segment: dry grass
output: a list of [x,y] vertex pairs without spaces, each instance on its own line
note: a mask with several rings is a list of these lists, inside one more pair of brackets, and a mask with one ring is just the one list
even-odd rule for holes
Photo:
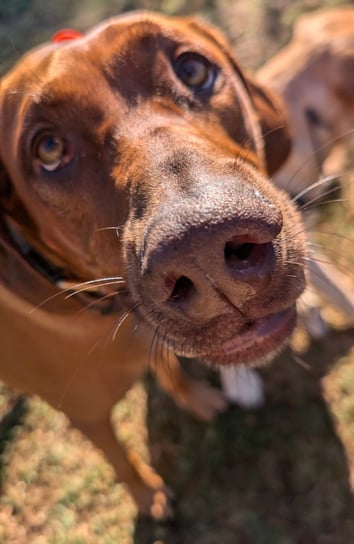
[[[0,514],[0,544],[188,544],[349,544],[354,541],[353,489],[354,479],[354,328],[334,309],[326,305],[326,315],[333,328],[324,342],[308,344],[301,356],[310,365],[308,371],[295,363],[289,351],[263,372],[266,386],[267,402],[265,408],[255,413],[232,408],[211,425],[203,425],[177,409],[150,379],[137,385],[117,408],[115,418],[120,436],[147,456],[148,442],[153,463],[177,494],[176,520],[173,525],[160,526],[136,517],[136,510],[123,486],[114,483],[112,471],[97,451],[76,431],[70,428],[64,416],[35,397],[16,404],[16,394],[5,387],[0,388],[0,414],[9,416],[0,424],[0,459],[1,481]],[[32,44],[47,38],[54,30],[67,24],[83,29],[95,20],[138,2],[90,1],[85,4],[72,0],[50,5],[42,0],[18,0],[0,9],[0,48],[5,68],[16,56],[14,49],[25,50],[30,39]],[[227,26],[235,41],[257,20],[257,32],[251,32],[241,56],[255,66],[288,36],[290,23],[298,12],[319,5],[314,1],[229,2],[221,1],[207,3],[207,14]],[[329,254],[344,267],[353,270],[354,262],[353,242],[354,238],[353,204],[347,203],[345,216],[341,205],[332,205],[325,210],[322,230],[332,230],[337,236],[319,235]],[[167,11],[192,9],[194,2],[156,1],[139,3],[145,7],[164,7]],[[351,180],[346,186],[348,195],[353,203],[353,184]],[[231,26],[230,8],[240,17]],[[195,368],[196,373],[206,373],[203,369]]]

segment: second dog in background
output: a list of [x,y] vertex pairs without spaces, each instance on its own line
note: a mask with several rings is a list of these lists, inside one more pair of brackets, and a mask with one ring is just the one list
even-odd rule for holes
[[[313,214],[317,203],[322,196],[330,199],[334,189],[332,181],[337,174],[342,174],[348,145],[354,130],[354,7],[347,6],[333,9],[325,9],[300,17],[296,23],[292,41],[263,67],[257,74],[258,79],[275,90],[282,96],[288,113],[292,138],[292,150],[286,161],[273,177],[275,183],[289,192],[304,211],[304,217],[308,230],[317,221]],[[310,280],[314,287],[333,304],[350,317],[354,318],[354,294],[345,275],[332,264],[328,263],[328,257],[318,259],[318,252],[311,249],[308,256],[314,258],[309,263]],[[310,320],[308,323],[310,335],[319,336],[326,331]],[[305,211],[307,207],[311,215]]]

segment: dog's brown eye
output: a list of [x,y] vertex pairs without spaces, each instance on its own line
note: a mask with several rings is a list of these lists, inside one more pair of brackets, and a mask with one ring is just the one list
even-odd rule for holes
[[62,138],[53,133],[47,132],[38,136],[35,140],[33,147],[33,153],[35,158],[43,169],[47,171],[52,172],[70,162],[72,155],[71,148],[68,143]]
[[196,90],[210,90],[213,85],[215,78],[215,70],[208,60],[200,55],[195,53],[185,53],[178,57],[174,67],[176,74],[185,85]]

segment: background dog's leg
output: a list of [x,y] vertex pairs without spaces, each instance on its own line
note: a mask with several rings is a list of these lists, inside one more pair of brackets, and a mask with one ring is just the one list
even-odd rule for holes
[[299,312],[298,316],[299,322],[304,328],[312,339],[316,340],[320,340],[325,337],[329,329],[326,322],[322,316],[321,307],[321,302],[317,294],[310,285],[306,289],[300,299]]
[[311,284],[331,303],[337,307],[349,317],[354,318],[354,293],[352,287],[349,283],[347,277],[342,273],[338,269],[335,265],[328,262],[328,257],[312,252],[311,258],[308,262],[309,274]]
[[210,421],[220,412],[226,409],[227,403],[225,398],[221,391],[200,380],[196,380],[186,374],[181,367],[179,362],[174,354],[170,352],[167,360],[158,361],[154,367],[155,372],[159,382],[165,391],[171,395],[179,405],[190,412],[196,417],[205,421]]
[[171,494],[165,485],[161,477],[136,454],[127,452],[118,441],[113,431],[110,419],[110,413],[103,418],[87,421],[72,420],[73,425],[85,434],[104,454],[113,467],[118,481],[124,482],[135,500],[140,512],[149,514],[158,519],[166,519],[172,515],[172,511],[169,504],[169,498]]
[[264,404],[264,393],[262,380],[256,370],[241,366],[235,367],[232,366],[228,367],[222,367],[220,370],[220,377],[223,391],[227,399],[231,402],[239,405],[244,408],[258,408]]

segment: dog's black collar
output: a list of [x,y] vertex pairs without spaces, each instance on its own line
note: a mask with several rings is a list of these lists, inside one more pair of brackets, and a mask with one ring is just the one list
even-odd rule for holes
[[64,269],[53,265],[46,259],[28,243],[12,223],[4,221],[2,227],[8,242],[16,251],[19,256],[24,259],[29,266],[43,278],[53,285],[55,285],[59,290],[70,294],[84,306],[97,311],[103,315],[107,315],[113,313],[118,310],[116,301],[116,297],[107,298],[98,290],[94,290],[84,291],[80,289],[81,281],[69,277]]
[[60,288],[60,282],[64,280],[65,276],[64,270],[51,264],[25,240],[16,227],[11,223],[6,222],[5,227],[8,237],[17,251],[26,261],[31,267],[33,269],[50,282]]

